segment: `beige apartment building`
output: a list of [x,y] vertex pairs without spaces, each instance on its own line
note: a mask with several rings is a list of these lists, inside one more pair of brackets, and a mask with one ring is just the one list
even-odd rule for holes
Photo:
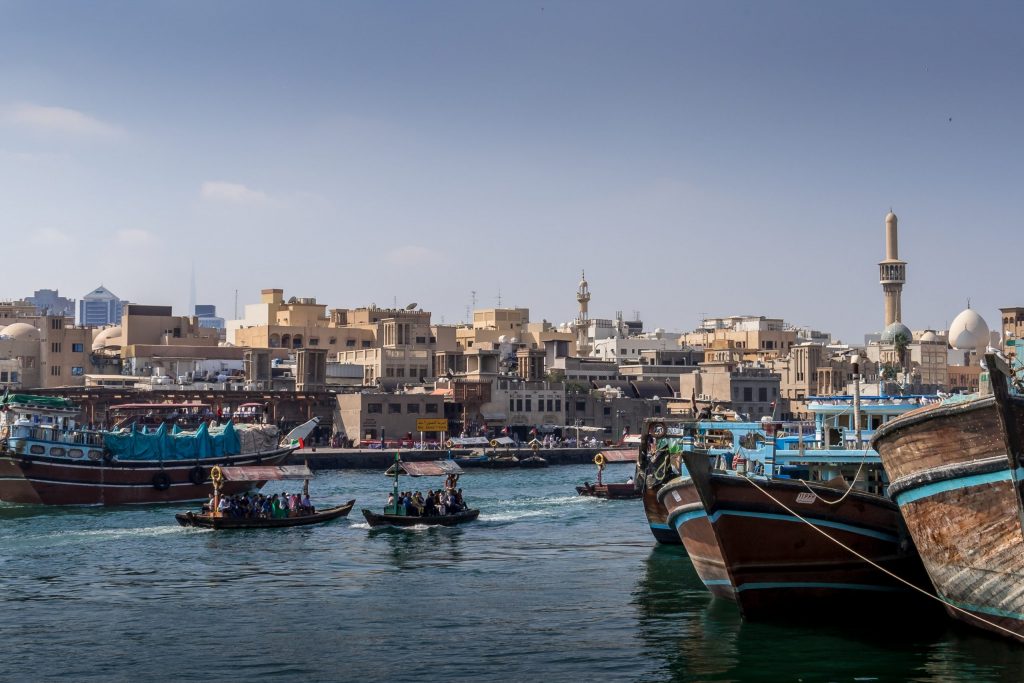
[[713,347],[716,342],[728,342],[735,348],[741,350],[743,359],[748,362],[769,361],[787,355],[789,351],[797,342],[797,330],[787,329],[782,319],[773,319],[762,316],[732,316],[725,318],[709,318],[704,320],[699,330],[682,335],[679,345],[688,346]]
[[12,372],[17,379],[17,384],[23,389],[84,386],[86,375],[96,371],[91,357],[93,337],[96,332],[94,328],[75,326],[72,320],[61,316],[44,316],[8,318],[15,321],[0,328],[0,360],[7,361],[8,383],[12,384]]
[[475,310],[473,314],[473,327],[456,327],[456,349],[467,350],[484,343],[495,345],[501,342],[503,337],[519,349],[544,351],[546,343],[558,341],[570,344],[569,355],[575,355],[575,334],[570,331],[560,331],[549,322],[530,323],[528,308],[492,308]]
[[431,393],[363,393],[337,395],[337,407],[334,419],[334,429],[336,433],[343,433],[355,441],[380,439],[382,430],[386,430],[386,439],[401,438],[413,433],[418,438],[417,419],[444,419],[444,396]]

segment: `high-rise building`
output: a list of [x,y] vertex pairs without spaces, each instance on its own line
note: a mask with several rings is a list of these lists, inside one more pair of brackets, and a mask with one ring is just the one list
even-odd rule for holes
[[47,315],[62,316],[73,318],[75,313],[75,300],[59,296],[58,290],[41,289],[34,292],[33,296],[24,298],[36,307],[36,313],[40,315]]
[[216,305],[196,304],[193,306],[194,314],[198,319],[199,326],[204,328],[221,329],[225,328],[225,319],[216,315]]
[[102,285],[83,296],[79,303],[78,325],[101,326],[120,323],[123,309],[124,302]]

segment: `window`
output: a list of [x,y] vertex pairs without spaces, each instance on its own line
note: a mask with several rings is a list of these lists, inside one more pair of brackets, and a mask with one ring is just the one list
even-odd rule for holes
[[407,413],[412,414],[420,414],[420,405],[410,403],[407,407]]
[[606,416],[611,414],[611,408],[607,406],[603,407],[603,415],[607,415]]
[[562,409],[561,404],[561,399],[555,399],[555,411],[560,413]]
[[319,344],[319,338],[315,337],[311,337],[308,341],[308,345],[311,346],[318,346]]
[[388,367],[385,371],[385,376],[389,377],[393,377],[394,375],[394,368]]
[[509,400],[509,408],[510,412],[515,410],[515,399],[514,399],[510,397]]
[[417,336],[416,339],[416,343],[419,344],[425,344],[426,342],[426,337],[424,336]]
[[8,372],[4,371],[0,373],[0,382],[7,382],[8,380]]
[[66,454],[66,450],[62,447],[50,447],[50,455],[60,457],[64,457]]
[[57,318],[50,321],[51,325],[51,329],[57,330],[61,329],[63,320],[61,318]]
[[436,343],[436,337],[432,336],[430,336],[429,339],[429,343],[434,344]]
[[84,350],[84,345],[81,343],[72,343],[72,352],[78,353],[82,353]]
[[662,408],[660,404],[654,406],[654,413],[657,414],[661,414],[662,410]]
[[54,353],[61,353],[61,348],[62,346],[60,342],[52,342],[51,345],[51,352]]
[[328,344],[332,346],[336,345],[337,343],[337,338],[335,337],[329,337]]
[[61,370],[61,366],[51,366],[51,376],[59,376],[62,374]]
[[80,458],[84,456],[84,452],[81,449],[71,448],[68,453],[69,457],[76,458]]
[[439,413],[437,404],[427,404],[425,407],[425,412],[428,414],[435,414]]
[[45,454],[45,450],[43,446],[38,444],[34,444],[30,446],[30,453],[38,455],[42,455]]
[[580,400],[576,401],[576,411],[581,412],[586,410],[586,402],[584,401],[578,401]]
[[371,348],[371,341],[367,340],[363,340],[361,344],[362,348]]
[[526,398],[525,401],[525,411],[528,412],[532,412],[532,399],[530,398]]
[[768,398],[768,391],[767,387],[760,387],[758,390],[758,398],[759,402],[767,402]]
[[554,409],[553,404],[554,406],[554,402],[553,399],[549,398],[547,400],[547,411],[551,413]]
[[388,403],[388,414],[401,414],[401,404],[397,403]]
[[382,403],[367,403],[367,413],[374,414],[378,414],[382,413]]
[[354,348],[356,345],[356,340],[352,339],[346,339],[345,342],[345,346],[347,347]]
[[84,376],[84,367],[77,366],[73,366],[71,370],[72,376]]
[[405,368],[396,368],[395,372],[395,376],[398,377],[405,377]]
[[523,410],[523,400],[521,399],[516,399],[516,408],[517,412],[522,412]]
[[751,402],[753,399],[753,392],[752,387],[743,387],[743,400],[746,402]]

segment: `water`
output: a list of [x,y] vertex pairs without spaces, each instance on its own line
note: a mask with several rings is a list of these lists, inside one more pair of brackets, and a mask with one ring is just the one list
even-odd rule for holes
[[[322,472],[310,487],[321,506],[358,499],[352,517],[318,527],[222,532],[179,528],[172,517],[178,507],[56,509],[0,507],[0,681],[130,681],[147,680],[432,681],[528,680],[721,681],[1021,680],[1024,669],[1024,648],[937,620],[884,614],[876,627],[844,625],[843,614],[821,614],[815,623],[744,623],[733,604],[710,598],[680,548],[655,547],[638,501],[603,501],[575,496],[574,486],[594,476],[592,465],[521,471],[470,471],[461,478],[468,500],[482,509],[480,520],[460,527],[370,531],[357,509],[382,507],[390,481],[375,471]],[[403,479],[404,487],[428,488],[440,481]],[[610,479],[626,478],[627,466],[611,466]],[[295,489],[295,482],[275,482],[268,491]]]

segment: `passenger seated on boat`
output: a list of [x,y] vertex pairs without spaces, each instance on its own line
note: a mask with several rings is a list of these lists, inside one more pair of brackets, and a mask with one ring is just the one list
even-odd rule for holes
[[301,503],[302,507],[307,514],[311,514],[315,512],[314,508],[311,503],[308,493],[304,494]]
[[231,503],[229,497],[222,497],[219,502],[217,510],[223,515],[227,515],[231,507]]
[[424,512],[425,504],[421,492],[416,491],[413,497],[413,504],[416,510],[416,516],[423,516]]
[[405,493],[404,498],[404,502],[405,514],[408,516],[412,516],[415,514],[415,510],[411,496]]
[[436,498],[433,490],[428,490],[428,492],[424,502],[424,516],[432,516],[436,514]]

